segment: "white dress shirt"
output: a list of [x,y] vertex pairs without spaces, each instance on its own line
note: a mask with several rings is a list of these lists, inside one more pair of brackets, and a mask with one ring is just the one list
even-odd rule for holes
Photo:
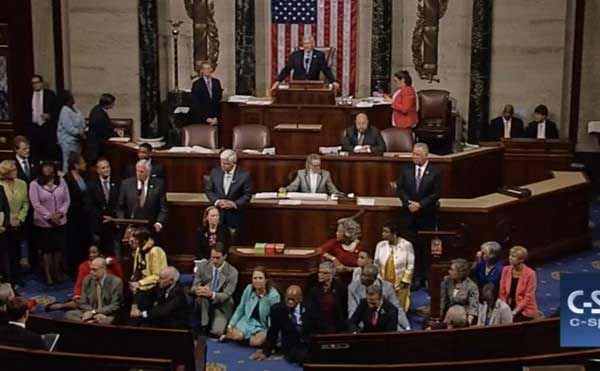
[[504,138],[510,138],[511,136],[511,129],[512,119],[506,120],[503,116],[504,128]]
[[40,126],[44,124],[44,119],[42,118],[43,110],[43,89],[38,91],[34,91],[32,97],[32,122]]
[[537,124],[537,139],[545,139],[545,130],[546,122],[545,120],[540,123]]
[[227,195],[233,181],[233,177],[235,172],[236,166],[235,166],[228,172],[224,172],[223,181],[223,185],[224,193]]
[[312,171],[309,171],[309,173],[310,189],[311,193],[316,193],[319,181],[319,174]]
[[379,268],[382,276],[388,259],[393,249],[395,270],[397,282],[402,281],[400,282],[410,283],[414,269],[414,258],[415,260],[413,245],[408,241],[399,237],[396,245],[392,245],[386,240],[380,241],[376,246],[374,257],[374,262]]
[[20,327],[24,329],[26,328],[26,324],[21,322],[15,321],[8,321],[8,324],[14,325]]

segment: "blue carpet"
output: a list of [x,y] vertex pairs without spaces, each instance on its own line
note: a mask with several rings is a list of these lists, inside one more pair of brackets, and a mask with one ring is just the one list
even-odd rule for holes
[[[539,307],[546,316],[555,314],[559,307],[560,300],[559,285],[560,273],[589,272],[600,270],[600,197],[592,203],[589,223],[593,240],[591,248],[539,266],[535,266],[538,276],[538,283],[537,298]],[[256,349],[232,343],[220,343],[211,339],[207,342],[207,362],[230,371],[277,371],[300,370],[300,367],[288,363],[280,356],[275,356],[263,362],[252,361],[249,357]],[[33,297],[40,295],[46,295],[54,297],[58,301],[64,301],[72,295],[73,281],[49,288],[44,285],[39,278],[33,275],[29,275],[26,280],[28,285],[18,291],[24,296]],[[411,301],[411,308],[408,314],[413,329],[420,329],[424,319],[418,315],[416,309],[424,306],[429,305],[429,295],[423,290],[412,292]],[[61,312],[44,313],[42,308],[37,308],[35,312],[56,317],[62,316]],[[186,285],[191,286],[192,276],[186,273],[182,278],[182,282]]]

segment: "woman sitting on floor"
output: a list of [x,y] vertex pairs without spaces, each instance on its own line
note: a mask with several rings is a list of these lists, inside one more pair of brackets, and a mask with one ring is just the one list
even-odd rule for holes
[[488,326],[493,325],[508,324],[513,322],[513,316],[510,307],[498,297],[498,288],[492,283],[486,283],[481,290],[481,301],[479,306],[477,326]]
[[277,290],[271,286],[267,279],[266,272],[263,267],[255,267],[252,273],[252,283],[247,285],[243,293],[239,304],[231,318],[225,334],[221,336],[220,341],[227,339],[237,341],[248,340],[250,346],[257,347],[261,347],[266,339],[271,307],[280,302],[280,296]]
[[467,319],[468,325],[472,324],[474,319],[478,312],[479,296],[479,291],[477,285],[468,277],[470,270],[470,264],[464,259],[460,258],[452,260],[447,276],[445,276],[441,286],[440,301],[441,313],[441,317],[445,317],[446,313],[451,306],[458,305],[463,306],[467,314]]
[[122,279],[123,274],[121,264],[112,256],[105,256],[99,252],[99,248],[95,245],[91,245],[88,250],[88,259],[79,265],[78,270],[77,278],[74,286],[72,299],[63,303],[55,303],[47,305],[45,309],[46,311],[65,310],[72,310],[78,308],[76,301],[80,298],[83,279],[90,273],[90,265],[93,260],[98,257],[105,257],[107,262],[107,273],[112,274]]
[[539,314],[536,299],[536,293],[537,283],[536,272],[524,263],[527,258],[528,253],[527,249],[521,246],[514,246],[509,253],[509,261],[510,265],[504,267],[500,282],[500,298],[509,305],[512,310],[513,318],[514,322],[520,322],[530,320],[537,318]]
[[482,244],[479,251],[476,255],[476,261],[473,265],[473,277],[477,285],[481,288],[488,283],[492,283],[497,287],[499,287],[502,272],[504,265],[500,259],[500,256],[502,248],[498,242],[492,241],[487,241]]
[[360,240],[361,234],[361,229],[359,224],[353,219],[345,218],[338,221],[338,227],[336,233],[336,238],[328,241],[319,247],[323,260],[328,260],[334,263],[337,272],[351,272],[357,265],[358,253],[363,250]]

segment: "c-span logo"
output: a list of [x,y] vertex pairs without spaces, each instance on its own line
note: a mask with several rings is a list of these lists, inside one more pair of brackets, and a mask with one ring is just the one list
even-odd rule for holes
[[600,346],[600,273],[566,273],[561,275],[560,280],[561,308],[560,311],[560,318],[561,330],[560,339],[562,347],[596,347]]

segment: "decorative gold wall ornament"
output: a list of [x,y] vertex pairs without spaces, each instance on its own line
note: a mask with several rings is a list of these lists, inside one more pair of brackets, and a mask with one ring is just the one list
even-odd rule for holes
[[417,18],[412,38],[412,51],[414,67],[418,73],[420,78],[432,82],[434,81],[439,82],[438,71],[438,47],[439,21],[446,13],[450,0],[417,0]]
[[193,21],[194,58],[194,70],[198,71],[203,61],[208,61],[212,64],[213,69],[217,69],[220,44],[218,36],[218,29],[215,20],[215,7],[214,0],[184,0],[186,11],[188,15]]

